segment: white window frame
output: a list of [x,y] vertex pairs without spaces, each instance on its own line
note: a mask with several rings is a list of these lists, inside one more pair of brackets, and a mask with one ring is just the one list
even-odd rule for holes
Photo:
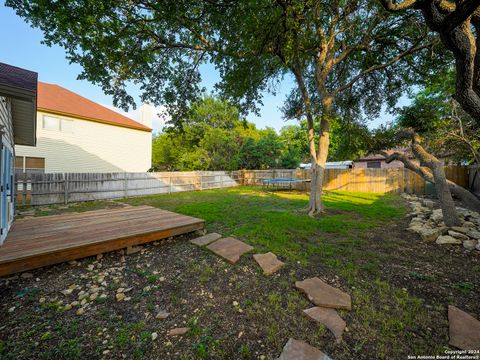
[[[60,129],[60,122],[61,122],[59,117],[48,115],[43,115],[42,120],[42,128],[43,130],[52,131],[59,131]],[[56,129],[50,128],[46,128],[45,126],[45,122],[46,118],[56,119],[57,123],[57,125]]]

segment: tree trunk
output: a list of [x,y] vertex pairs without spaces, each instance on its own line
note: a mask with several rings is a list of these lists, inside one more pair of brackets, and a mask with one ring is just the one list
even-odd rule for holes
[[427,25],[432,30],[438,33],[445,47],[454,54],[456,69],[456,82],[455,97],[465,112],[469,114],[476,123],[480,125],[480,79],[479,72],[480,68],[479,53],[479,7],[478,1],[405,1],[380,0],[387,11],[397,12],[410,8],[421,9]]
[[[386,157],[386,162],[389,163],[394,160],[397,160],[402,162],[406,168],[416,173],[424,179],[432,183],[436,183],[432,173],[427,169],[421,167],[414,163],[402,153],[398,153],[388,154],[384,152],[380,152]],[[460,200],[463,204],[465,206],[480,213],[480,200],[468,190],[460,186],[449,180],[446,180],[452,194]]]
[[444,170],[444,165],[434,156],[426,151],[421,144],[420,137],[412,130],[405,132],[408,133],[411,139],[411,145],[412,151],[416,158],[420,161],[420,165],[425,165],[431,170],[434,180],[438,199],[439,199],[445,224],[450,227],[453,226],[461,226],[461,221],[457,213],[455,205],[449,188]]
[[316,161],[312,161],[311,179],[310,188],[309,203],[307,209],[309,216],[314,216],[320,214],[322,210],[322,206],[321,185],[322,184],[324,168],[317,164]]
[[480,201],[473,193],[449,180],[446,180],[450,188],[451,193],[461,201],[465,207],[469,208],[475,211],[480,212]]
[[431,168],[435,183],[435,187],[437,195],[441,205],[443,217],[445,224],[450,227],[453,226],[461,226],[461,222],[456,210],[455,204],[452,197],[447,181],[443,165],[439,161],[434,163]]
[[322,195],[323,180],[324,178],[326,162],[328,155],[329,142],[330,128],[330,124],[328,116],[322,116],[318,152],[316,161],[312,161],[312,169],[311,184],[309,205],[307,209],[309,216],[315,216],[319,215],[323,212]]

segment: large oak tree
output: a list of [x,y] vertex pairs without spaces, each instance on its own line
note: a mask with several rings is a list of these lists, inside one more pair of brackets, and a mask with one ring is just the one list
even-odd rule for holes
[[322,211],[321,191],[330,138],[330,127],[333,120],[346,117],[353,119],[364,113],[376,115],[386,100],[392,105],[406,87],[431,74],[434,65],[442,64],[441,59],[431,59],[435,52],[434,43],[419,14],[413,12],[404,16],[390,16],[377,1],[307,0],[204,0],[200,1],[180,0],[151,1],[147,0],[82,0],[58,2],[7,0],[7,5],[44,32],[46,45],[59,44],[65,48],[69,59],[84,67],[79,77],[100,85],[106,93],[113,96],[115,105],[125,108],[134,105],[134,100],[126,90],[129,83],[138,84],[142,100],[167,107],[173,123],[180,126],[191,104],[200,94],[200,65],[213,62],[222,76],[217,90],[244,111],[256,111],[264,91],[274,92],[279,81],[287,74],[295,79],[297,87],[289,99],[297,110],[295,116],[306,118],[312,169],[309,214],[314,215]]

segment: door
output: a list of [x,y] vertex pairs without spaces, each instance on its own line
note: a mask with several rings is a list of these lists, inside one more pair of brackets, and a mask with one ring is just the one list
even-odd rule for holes
[[13,222],[14,209],[13,194],[13,155],[12,148],[2,138],[0,161],[0,172],[1,170],[0,179],[0,244],[3,243]]

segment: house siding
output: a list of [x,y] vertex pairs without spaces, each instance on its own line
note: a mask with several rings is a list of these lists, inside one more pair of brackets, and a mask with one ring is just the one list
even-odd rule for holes
[[[151,166],[151,132],[111,125],[70,117],[51,114],[44,112],[37,112],[37,147],[15,146],[17,156],[24,156],[45,158],[45,172],[51,173],[62,172],[146,172]],[[43,129],[43,119],[44,115],[55,117],[62,119],[73,120],[73,133]]]
[[13,128],[11,112],[11,103],[10,99],[6,97],[0,96],[0,125],[2,126],[4,137],[9,146],[13,147]]

